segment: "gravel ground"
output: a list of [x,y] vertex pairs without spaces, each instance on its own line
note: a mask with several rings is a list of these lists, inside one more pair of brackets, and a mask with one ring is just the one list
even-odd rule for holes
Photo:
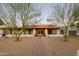
[[79,48],[79,37],[69,37],[68,41],[66,42],[63,41],[63,37],[49,37],[39,36],[37,37],[21,37],[21,41],[14,41],[16,40],[11,37],[1,38],[0,39],[1,39],[0,42],[0,55],[7,56],[76,56],[77,52],[77,51]]

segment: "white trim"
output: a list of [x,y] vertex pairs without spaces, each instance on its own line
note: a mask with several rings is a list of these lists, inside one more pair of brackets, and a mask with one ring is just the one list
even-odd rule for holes
[[60,37],[64,35],[61,34],[59,35],[46,35],[49,37]]

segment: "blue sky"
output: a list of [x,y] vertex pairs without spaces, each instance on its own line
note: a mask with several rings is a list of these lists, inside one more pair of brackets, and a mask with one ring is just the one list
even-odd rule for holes
[[42,13],[40,17],[43,18],[48,18],[51,12],[52,6],[52,4],[48,3],[42,3],[44,4],[40,4],[41,8],[41,13]]
[[39,6],[41,13],[40,17],[37,18],[42,18],[41,24],[42,23],[47,23],[47,21],[45,19],[49,18],[51,11],[52,10],[54,5],[57,5],[55,3],[51,4],[53,3],[37,3]]
[[42,21],[39,23],[44,23],[42,24],[47,23],[46,19],[49,17],[51,12],[52,8],[53,5],[50,3],[43,3],[39,4],[39,5],[41,12],[40,18],[42,18]]

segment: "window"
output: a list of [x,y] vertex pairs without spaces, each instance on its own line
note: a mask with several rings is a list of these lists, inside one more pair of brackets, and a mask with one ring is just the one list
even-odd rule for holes
[[32,29],[28,29],[28,34],[32,34],[33,30],[32,32]]
[[61,34],[64,34],[64,32],[65,31],[61,30]]
[[52,34],[52,30],[50,29],[48,29],[48,34]]
[[48,34],[57,34],[57,30],[53,29],[48,29]]
[[52,30],[52,34],[57,34],[57,30]]

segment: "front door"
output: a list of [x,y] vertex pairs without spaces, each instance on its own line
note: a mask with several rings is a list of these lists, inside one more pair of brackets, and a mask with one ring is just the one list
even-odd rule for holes
[[43,36],[45,34],[44,29],[36,29],[36,36],[41,35]]

